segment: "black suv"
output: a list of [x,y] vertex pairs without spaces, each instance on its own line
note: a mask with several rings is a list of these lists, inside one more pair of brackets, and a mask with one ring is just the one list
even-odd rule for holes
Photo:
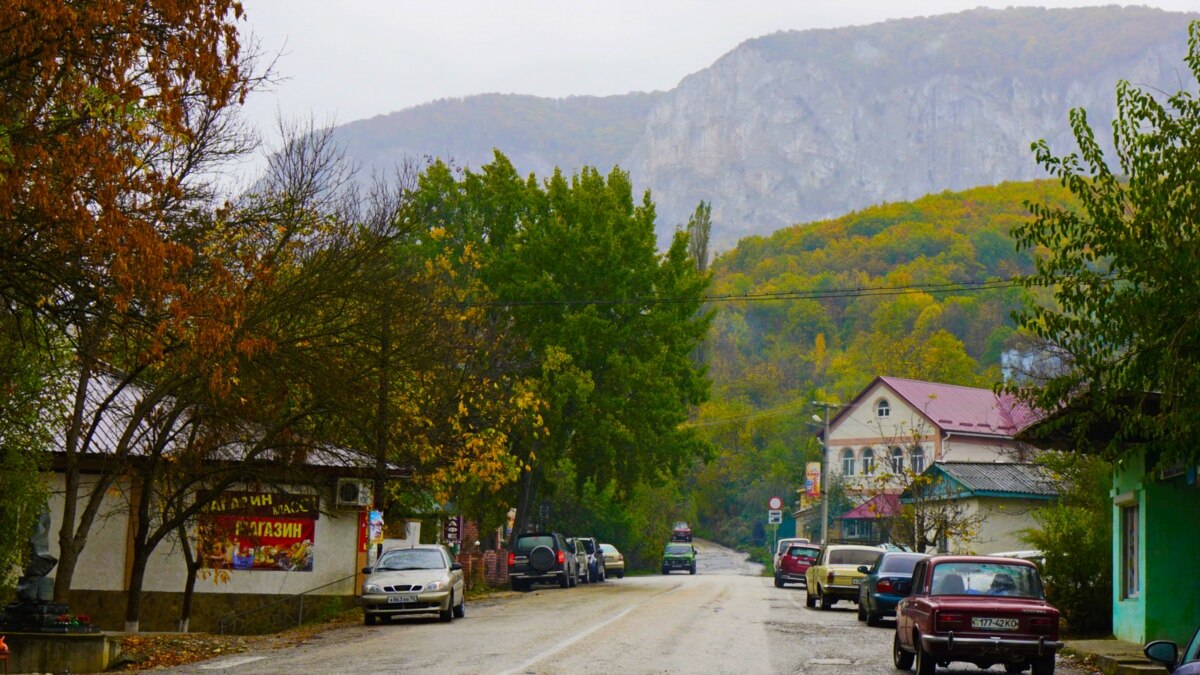
[[518,534],[513,542],[513,546],[508,558],[508,577],[513,591],[528,590],[533,583],[557,583],[563,588],[575,586],[580,573],[573,545],[568,545],[563,535],[557,532],[544,531]]
[[588,564],[586,574],[589,582],[601,582],[605,581],[607,575],[603,552],[600,548],[599,542],[594,537],[576,537],[575,540],[578,545],[583,547],[586,551]]

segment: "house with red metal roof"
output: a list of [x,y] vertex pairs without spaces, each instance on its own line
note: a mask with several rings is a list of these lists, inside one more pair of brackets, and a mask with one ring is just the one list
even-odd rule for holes
[[[1026,522],[1031,500],[1044,500],[1048,495],[994,495],[962,485],[943,469],[950,466],[979,465],[984,473],[1004,473],[1003,469],[989,470],[985,466],[1028,463],[1036,449],[1015,438],[1016,433],[1037,419],[1037,414],[1011,396],[984,389],[901,378],[878,376],[830,419],[825,444],[828,466],[827,482],[841,482],[857,507],[838,516],[830,538],[867,543],[887,542],[886,521],[903,509],[905,476],[933,472],[965,493],[956,498],[975,500],[971,506],[987,524],[973,541],[957,541],[954,548],[981,552],[1010,547],[1015,540],[1014,530],[1034,524]],[[991,479],[966,472],[986,483]]]

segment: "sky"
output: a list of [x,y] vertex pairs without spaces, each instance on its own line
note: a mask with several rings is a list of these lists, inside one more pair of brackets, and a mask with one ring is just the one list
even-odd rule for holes
[[[251,33],[265,55],[276,58],[275,69],[281,81],[250,98],[245,112],[270,140],[278,118],[341,124],[445,98],[497,92],[562,97],[573,95],[613,95],[636,91],[669,90],[687,75],[703,69],[747,39],[780,31],[872,24],[890,19],[951,13],[982,6],[997,8],[1015,5],[1011,0],[996,2],[974,0],[342,0],[242,0],[247,14],[242,34]],[[1154,0],[1145,4],[1171,11],[1200,11],[1200,0]],[[1114,4],[1071,0],[1037,3],[1049,7],[1072,7]]]

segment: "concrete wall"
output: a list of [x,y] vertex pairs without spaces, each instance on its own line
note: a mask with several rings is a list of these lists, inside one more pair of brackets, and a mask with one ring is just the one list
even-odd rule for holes
[[978,534],[968,540],[952,542],[952,550],[956,552],[969,552],[979,554],[986,554],[1028,549],[1030,545],[1020,539],[1020,530],[1035,527],[1036,523],[1031,516],[1032,509],[1045,505],[1046,501],[1003,498],[979,498],[969,500],[970,513],[981,517],[981,525]]

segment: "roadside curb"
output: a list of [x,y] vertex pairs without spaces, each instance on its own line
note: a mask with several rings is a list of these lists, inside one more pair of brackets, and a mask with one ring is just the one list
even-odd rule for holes
[[1068,641],[1063,649],[1063,653],[1070,654],[1100,669],[1106,675],[1166,675],[1168,671],[1162,666],[1152,663],[1144,656],[1140,645],[1115,639],[1089,640]]

